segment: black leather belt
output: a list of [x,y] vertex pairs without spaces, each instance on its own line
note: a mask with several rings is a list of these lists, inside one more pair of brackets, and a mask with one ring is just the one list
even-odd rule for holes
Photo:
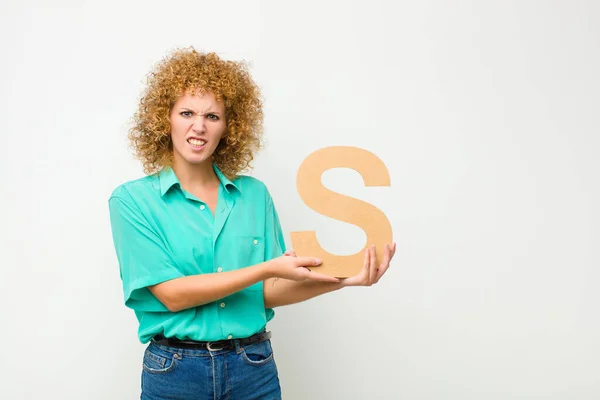
[[237,340],[240,346],[244,346],[268,340],[271,338],[271,332],[260,332],[249,337],[240,339],[230,339],[210,342],[204,341],[182,340],[174,338],[166,338],[163,334],[156,335],[153,339],[154,342],[158,344],[172,347],[190,349],[201,349],[213,351],[228,350],[235,349]]

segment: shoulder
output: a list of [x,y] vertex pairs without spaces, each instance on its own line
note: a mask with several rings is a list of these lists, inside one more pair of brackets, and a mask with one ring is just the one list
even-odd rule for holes
[[273,201],[269,190],[264,182],[254,177],[246,175],[240,175],[233,182],[244,198],[250,199],[254,204],[263,204],[269,207],[272,205]]
[[112,191],[109,197],[109,202],[115,200],[119,200],[122,202],[135,202],[140,199],[146,198],[150,195],[160,193],[160,186],[157,174],[153,174],[121,183]]
[[247,192],[253,194],[268,194],[268,190],[265,184],[260,180],[254,177],[246,175],[242,175],[235,178],[233,182],[236,187],[242,192]]

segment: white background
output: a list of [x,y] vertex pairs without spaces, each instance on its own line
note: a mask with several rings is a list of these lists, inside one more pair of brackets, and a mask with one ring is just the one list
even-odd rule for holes
[[182,45],[219,53],[224,59],[248,59],[265,98],[266,149],[257,158],[252,174],[267,183],[278,207],[288,243],[291,230],[316,230],[322,245],[331,253],[352,254],[366,244],[362,230],[317,214],[302,203],[295,189],[295,174],[302,160],[314,150],[331,145],[359,146],[376,154],[390,170],[392,187],[365,188],[359,175],[351,170],[328,171],[322,180],[330,188],[381,207],[391,221],[398,250],[388,275],[373,288],[352,288],[279,310],[270,325],[285,399],[596,399],[600,397],[599,250],[600,234],[600,117],[600,4],[596,1],[255,1],[4,1],[0,7],[0,75],[2,224],[0,380],[2,399],[138,399],[143,346],[137,341],[135,314],[124,306],[108,218],[107,198],[116,185],[143,175],[127,146],[126,133],[147,71],[169,51]]

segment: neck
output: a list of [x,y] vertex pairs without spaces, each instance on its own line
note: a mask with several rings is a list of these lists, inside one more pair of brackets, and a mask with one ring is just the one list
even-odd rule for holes
[[211,160],[207,160],[201,164],[191,164],[179,161],[175,157],[172,167],[180,182],[181,186],[185,189],[193,192],[196,189],[202,189],[219,183],[219,180],[213,168]]

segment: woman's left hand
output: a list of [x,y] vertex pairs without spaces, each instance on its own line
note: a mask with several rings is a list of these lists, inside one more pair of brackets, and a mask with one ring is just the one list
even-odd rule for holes
[[[390,248],[389,244],[385,246],[384,254],[384,258],[381,264],[377,265],[375,246],[368,247],[365,251],[365,254],[363,267],[358,275],[351,277],[341,279],[340,284],[345,287],[352,286],[371,286],[379,281],[388,269],[391,261],[396,251],[396,242]],[[292,250],[287,250],[284,255],[288,256],[297,257],[296,253]]]
[[365,250],[365,254],[363,267],[358,275],[346,278],[341,280],[342,286],[371,286],[379,281],[388,269],[396,250],[396,242],[390,248],[389,244],[385,246],[384,254],[384,258],[379,266],[376,257],[375,246],[371,246]]

